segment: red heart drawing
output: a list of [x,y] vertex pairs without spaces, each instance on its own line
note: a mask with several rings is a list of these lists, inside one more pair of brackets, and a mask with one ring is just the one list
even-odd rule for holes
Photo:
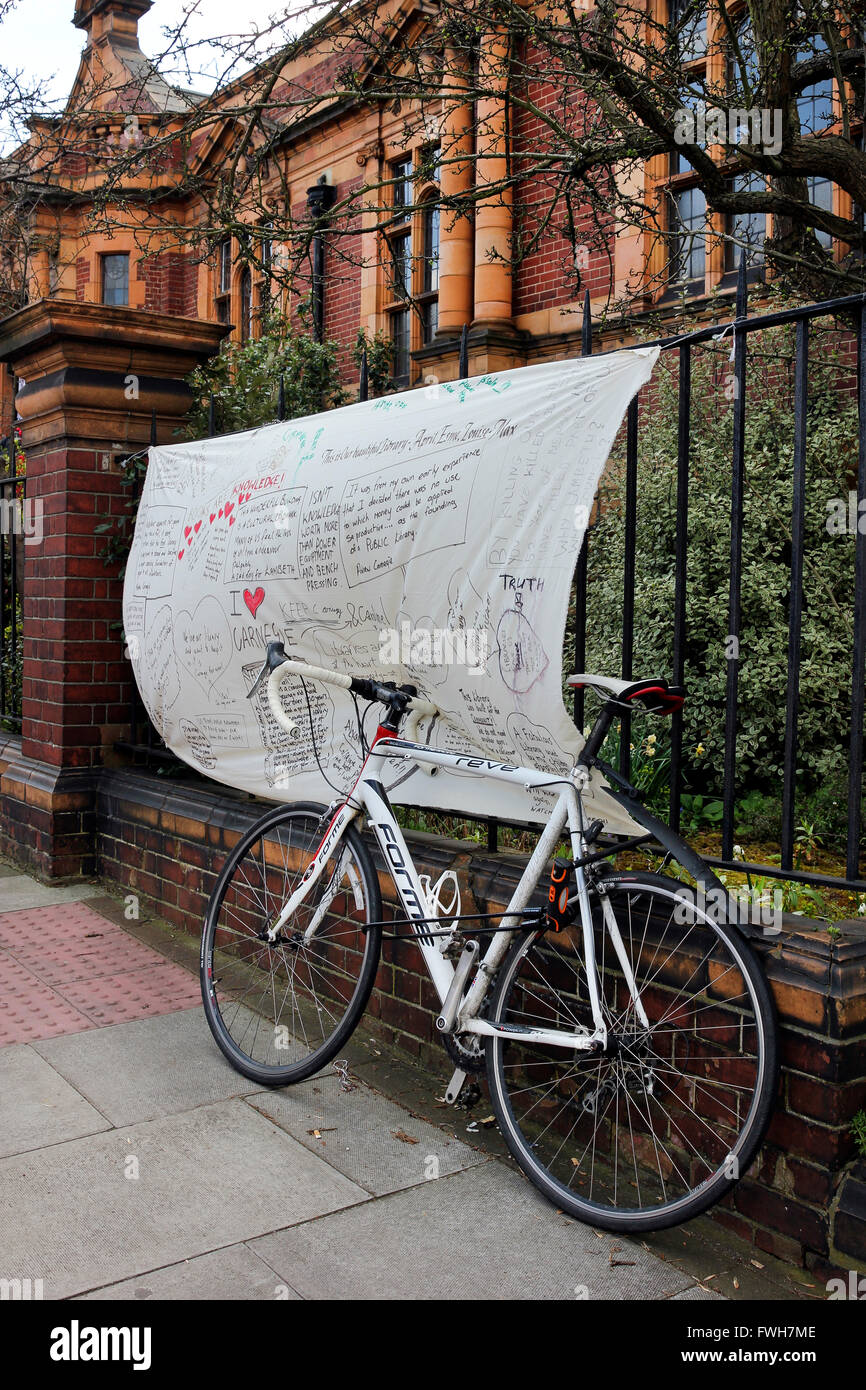
[[178,560],[181,561],[185,552],[184,550],[180,550],[178,553]]
[[221,507],[217,515],[221,518],[223,517],[223,510]]
[[193,528],[196,534],[197,534],[203,522],[199,521],[198,521]]
[[188,526],[184,530],[185,537],[187,541],[192,533],[192,528]]
[[263,587],[259,586],[254,593],[248,590],[244,590],[243,597],[246,605],[253,616],[255,617],[257,611],[264,599],[265,595],[265,591]]
[[209,518],[210,524],[212,524],[215,518],[216,514],[212,513]]
[[224,510],[225,516],[229,517],[231,513],[234,509],[234,503],[230,503],[226,504]]
[[236,519],[233,515],[229,520],[229,526],[233,525]]

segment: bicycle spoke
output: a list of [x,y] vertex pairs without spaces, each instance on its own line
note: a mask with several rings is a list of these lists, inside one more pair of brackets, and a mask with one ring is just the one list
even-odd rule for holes
[[[640,1218],[649,1230],[657,1217],[690,1205],[704,1206],[726,1188],[726,1157],[754,1131],[758,1094],[766,1095],[767,1078],[761,1061],[766,1027],[754,987],[726,933],[694,906],[678,921],[681,896],[653,881],[628,880],[606,887],[607,910],[619,927],[619,944],[614,948],[612,923],[597,899],[593,911],[596,976],[608,1041],[604,1054],[539,1050],[515,1031],[492,1040],[494,1105],[513,1151],[536,1181],[553,1183],[552,1197],[588,1220],[617,1217],[619,1230]],[[494,1019],[507,1025],[593,1028],[586,969],[574,937],[566,942],[540,934],[515,949]]]
[[[278,1073],[305,1065],[340,1039],[347,1015],[351,1018],[362,984],[367,998],[379,940],[364,928],[373,919],[371,877],[346,838],[338,841],[329,860],[296,909],[276,933],[276,923],[299,886],[323,828],[313,813],[287,809],[269,830],[239,846],[230,873],[209,910],[207,995],[209,1020],[222,1047],[224,1040],[234,1063]],[[309,940],[305,933],[314,920],[317,925]]]

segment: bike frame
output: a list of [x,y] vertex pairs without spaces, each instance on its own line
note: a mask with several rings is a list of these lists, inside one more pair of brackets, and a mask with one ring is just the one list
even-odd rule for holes
[[[588,771],[579,765],[565,778],[468,754],[444,752],[403,740],[381,726],[353,787],[333,815],[296,891],[291,895],[268,933],[273,941],[315,885],[348,826],[363,813],[380,846],[402,906],[444,1010],[455,980],[455,965],[442,955],[431,932],[431,914],[426,894],[380,778],[387,760],[408,760],[434,771],[440,768],[521,786],[526,793],[542,788],[558,789],[557,800],[546,826],[502,916],[502,922],[522,916],[567,823],[574,859],[585,963],[594,1028],[575,1031],[500,1025],[478,1017],[491,983],[519,927],[494,933],[456,1012],[454,1030],[488,1036],[508,1036],[571,1050],[598,1051],[607,1045],[607,1029],[603,1017],[586,876],[579,863],[584,854],[584,820],[580,794],[588,779]],[[605,897],[601,899],[604,921],[629,988],[638,1018],[647,1025],[629,960],[615,917]],[[328,898],[306,929],[305,938],[312,939],[325,914]]]

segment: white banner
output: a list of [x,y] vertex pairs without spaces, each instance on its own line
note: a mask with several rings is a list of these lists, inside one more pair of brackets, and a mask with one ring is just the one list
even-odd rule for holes
[[[550,772],[569,771],[582,744],[561,695],[563,639],[573,573],[602,468],[629,401],[652,374],[657,348],[538,365],[408,392],[249,432],[152,450],[124,584],[124,624],[135,674],[148,713],[170,749],[196,769],[225,784],[279,801],[330,800],[352,784],[361,762],[356,712],[350,696],[330,685],[289,679],[282,686],[284,705],[300,727],[294,738],[275,725],[264,690],[247,699],[271,640],[281,640],[292,657],[349,674],[413,684],[453,720],[421,723],[424,741]],[[531,794],[442,770],[435,778],[394,761],[385,780],[394,801],[519,820],[547,813],[550,794]],[[613,829],[631,824],[599,787],[591,808]]]

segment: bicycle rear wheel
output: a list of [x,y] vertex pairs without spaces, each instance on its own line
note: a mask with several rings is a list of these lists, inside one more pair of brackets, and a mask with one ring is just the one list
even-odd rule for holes
[[[248,1078],[265,1085],[283,1085],[310,1077],[333,1058],[351,1035],[366,1006],[376,974],[381,942],[381,927],[366,929],[367,923],[381,920],[381,900],[377,876],[360,835],[350,826],[337,843],[319,879],[273,944],[265,936],[298,885],[320,841],[327,821],[322,807],[307,802],[272,810],[241,839],[226,862],[211,896],[203,927],[200,970],[205,1013],[216,1042],[233,1066]],[[310,940],[304,932],[318,918]]]
[[[495,1114],[510,1150],[528,1176],[556,1205],[579,1219],[608,1230],[638,1232],[668,1227],[690,1219],[718,1200],[751,1163],[766,1130],[776,1091],[778,1071],[774,1011],[766,981],[750,946],[735,928],[714,921],[683,888],[660,876],[618,874],[601,884],[619,930],[645,1017],[642,1021],[603,915],[602,896],[591,894],[597,972],[609,1042],[604,1055],[540,1046],[516,1037],[487,1039],[488,1077]],[[537,933],[514,943],[496,981],[489,1011],[491,1021],[521,1026],[592,1027],[580,922],[558,933]]]

